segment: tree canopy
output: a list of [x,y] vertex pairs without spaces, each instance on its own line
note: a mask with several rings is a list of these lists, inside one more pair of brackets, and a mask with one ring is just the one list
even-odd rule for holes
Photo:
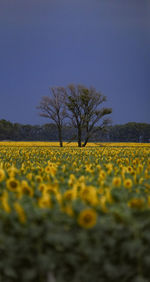
[[78,84],[78,85],[71,84],[66,87],[52,87],[50,90],[50,95],[42,97],[40,104],[37,108],[40,109],[40,116],[48,118],[57,126],[59,138],[60,146],[63,146],[62,139],[62,128],[64,124],[65,118],[67,123],[70,121],[70,126],[76,129],[77,131],[78,147],[85,146],[92,135],[98,130],[97,125],[99,125],[99,129],[105,128],[109,123],[111,119],[104,119],[105,116],[111,114],[112,110],[111,108],[100,107],[102,103],[106,102],[106,97],[99,91],[98,91],[93,87],[88,88],[83,85]]

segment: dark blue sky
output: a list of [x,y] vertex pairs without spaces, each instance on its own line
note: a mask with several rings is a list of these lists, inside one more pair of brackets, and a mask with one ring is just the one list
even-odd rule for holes
[[104,93],[108,98],[107,106],[111,106],[113,110],[112,118],[114,123],[125,123],[130,121],[143,122],[150,122],[150,0],[0,0],[0,117],[15,122],[35,124],[41,124],[49,121],[38,116],[36,108],[40,100],[43,95],[49,95],[49,86],[66,86],[70,83],[80,83],[89,86],[93,85]]

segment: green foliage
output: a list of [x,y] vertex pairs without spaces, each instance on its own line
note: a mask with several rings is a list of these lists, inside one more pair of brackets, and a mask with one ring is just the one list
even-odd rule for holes
[[150,226],[149,221],[150,211],[138,211],[129,213],[129,210],[123,210],[123,219],[119,212],[121,208],[119,205],[108,214],[102,214],[100,219],[96,226],[91,230],[87,231],[80,227],[70,218],[64,215],[57,209],[51,211],[45,210],[41,213],[35,208],[31,208],[30,203],[24,203],[24,209],[26,210],[28,221],[28,225],[21,225],[13,213],[7,219],[1,212],[0,231],[0,281],[15,282],[41,282],[45,282],[49,272],[52,272],[57,281],[64,282],[74,281],[76,282],[105,281],[115,281],[117,282],[124,281],[128,282],[133,281],[149,281],[149,269],[150,257],[149,253],[150,243]]
[[[58,141],[58,135],[56,126],[53,124],[45,124],[41,126],[35,125],[24,125],[3,120],[0,120],[0,140],[33,141]],[[90,141],[108,141],[113,142],[111,141],[120,142],[149,142],[150,138],[150,125],[143,123],[129,123],[122,125],[116,125],[109,127],[108,126],[106,131],[102,131],[97,128],[95,133],[91,136]],[[63,126],[63,140],[74,140],[77,133],[75,129],[69,126]],[[83,130],[83,138],[85,138],[85,134]]]
[[[104,119],[105,116],[111,114],[113,109],[109,108],[103,108],[102,109],[101,104],[106,101],[106,96],[104,96],[101,92],[97,92],[95,88],[93,87],[88,88],[83,85],[79,85],[69,84],[66,90],[66,104],[68,112],[68,116],[71,121],[72,126],[77,129],[77,133],[78,145],[80,147],[85,147],[91,137],[98,129],[101,130],[106,127],[110,123],[110,119],[106,118]],[[96,125],[100,125],[97,129]],[[84,140],[84,141],[82,145],[82,140]]]

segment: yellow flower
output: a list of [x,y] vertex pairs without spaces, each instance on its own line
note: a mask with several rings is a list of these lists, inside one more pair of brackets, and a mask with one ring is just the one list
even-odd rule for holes
[[82,182],[77,181],[73,186],[73,191],[74,189],[77,193],[78,192],[84,189],[86,185],[84,184],[86,183]]
[[61,204],[62,202],[62,197],[61,192],[60,194],[57,190],[55,193],[55,197],[56,197],[58,203]]
[[66,191],[63,196],[63,199],[68,201],[72,201],[76,199],[76,192],[77,191],[73,190],[70,189]]
[[72,216],[74,215],[74,213],[71,205],[67,204],[69,205],[62,206],[61,208],[62,212],[66,213],[67,215]]
[[133,184],[131,179],[129,178],[128,178],[124,180],[124,187],[127,188],[131,188]]
[[121,183],[121,177],[114,177],[112,181],[113,186],[116,187],[120,187]]
[[92,205],[96,205],[98,202],[97,195],[97,191],[95,187],[93,186],[85,186],[80,192],[80,197],[83,201],[87,202]]
[[38,175],[36,175],[35,178],[38,183],[41,183],[43,179],[42,180],[42,176]]
[[138,208],[139,209],[143,207],[144,205],[144,199],[142,198],[135,198],[131,199],[128,203],[128,206],[132,208]]
[[146,183],[143,185],[148,189],[150,189],[150,184]]
[[125,176],[125,175],[128,171],[127,167],[122,167],[122,168],[121,174],[124,180]]
[[57,192],[59,187],[57,183],[49,183],[51,184],[47,184],[47,189],[45,190],[49,191],[53,193]]
[[145,170],[144,174],[146,179],[149,179],[150,177],[150,173],[149,175],[148,169],[145,169]]
[[6,181],[6,185],[9,190],[14,192],[18,191],[19,185],[19,181],[14,178],[10,178]]
[[14,165],[12,166],[8,169],[8,173],[10,177],[14,177],[17,172],[18,174],[18,170],[15,166],[14,168]]
[[101,187],[97,190],[98,192],[98,194],[104,194],[104,189],[105,188]]
[[101,165],[100,164],[96,164],[98,165],[96,166],[99,171],[101,170]]
[[101,208],[104,213],[107,213],[108,211],[108,207],[107,209],[106,203],[107,199],[106,196],[102,195],[104,196],[101,196],[99,201],[100,205]]
[[81,175],[78,180],[78,181],[80,184],[85,182],[85,176],[83,175]]
[[38,189],[42,192],[47,191],[47,185],[45,183],[41,183],[38,187]]
[[99,176],[99,180],[105,180],[106,176],[106,172],[103,170],[101,170]]
[[133,168],[131,166],[127,166],[129,167],[127,168],[129,173],[132,174],[133,172]]
[[0,182],[2,182],[5,178],[5,172],[1,167],[0,169]]
[[91,228],[96,224],[97,218],[97,214],[94,210],[90,209],[86,209],[86,210],[81,211],[79,215],[77,220],[79,225],[83,227],[89,229],[87,228]]
[[110,175],[113,169],[113,164],[112,163],[108,163],[107,165],[106,163],[107,173],[109,175]]
[[75,183],[76,179],[74,175],[75,174],[71,174],[69,177],[68,184],[71,186]]
[[31,172],[26,175],[26,176],[28,180],[32,180],[33,175],[32,174]]
[[139,164],[137,168],[137,174],[138,174],[142,173],[143,169],[143,165],[141,164]]
[[49,174],[54,177],[56,173],[57,170],[55,166],[53,165],[47,165],[49,166],[45,167],[45,171],[48,175]]
[[142,176],[139,180],[139,184],[142,184],[144,180],[144,178]]
[[6,191],[4,191],[1,198],[2,205],[4,209],[7,213],[10,213],[11,209],[8,203],[8,192]]
[[113,202],[113,198],[112,197],[110,188],[107,188],[105,191],[106,200],[108,203],[112,203]]
[[93,164],[86,164],[85,167],[86,172],[92,173],[93,172],[92,165]]
[[39,207],[42,208],[50,208],[51,206],[51,202],[50,195],[45,193],[44,194],[38,201]]
[[25,223],[26,221],[26,216],[24,210],[21,205],[17,202],[15,202],[14,205],[14,207],[19,217],[19,219],[21,223]]
[[21,189],[20,189],[22,193],[30,196],[31,198],[33,195],[33,191],[31,187],[30,188],[27,182],[28,181],[23,180],[22,179],[21,185]]

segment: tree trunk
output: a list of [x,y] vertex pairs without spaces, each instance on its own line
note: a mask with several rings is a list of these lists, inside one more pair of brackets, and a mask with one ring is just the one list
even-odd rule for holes
[[59,139],[60,147],[63,147],[62,134],[62,128],[60,127],[58,127],[58,133]]
[[85,140],[83,145],[81,146],[84,147],[85,147],[89,139],[89,136],[87,136]]
[[82,128],[78,127],[78,147],[81,147],[82,143],[81,145],[81,129]]

